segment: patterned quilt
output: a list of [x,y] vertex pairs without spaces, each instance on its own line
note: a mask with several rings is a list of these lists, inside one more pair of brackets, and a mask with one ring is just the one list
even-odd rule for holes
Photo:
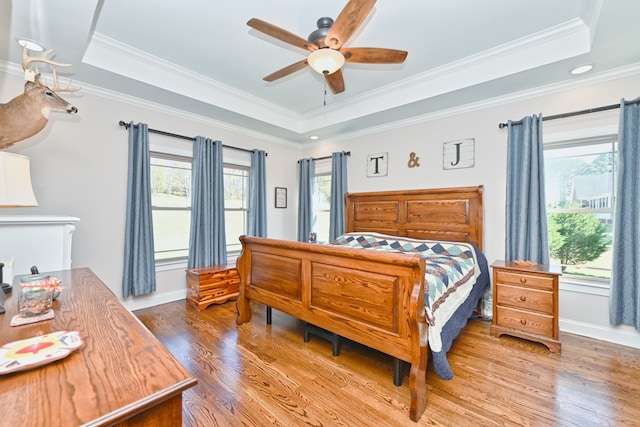
[[441,331],[444,326],[458,308],[468,297],[479,275],[480,271],[473,246],[469,244],[458,242],[432,241],[393,236],[376,233],[347,233],[337,238],[332,245],[392,252],[420,254],[426,259],[425,292],[425,313],[430,326],[428,330],[429,346],[433,352],[440,352],[442,345]]

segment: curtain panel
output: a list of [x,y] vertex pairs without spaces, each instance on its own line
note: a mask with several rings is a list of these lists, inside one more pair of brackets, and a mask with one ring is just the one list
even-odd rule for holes
[[202,137],[197,135],[193,147],[192,186],[192,198],[191,221],[188,268],[196,268],[227,263],[225,225],[224,194],[222,142]]
[[332,241],[344,233],[345,227],[345,205],[344,196],[347,191],[347,160],[348,156],[345,151],[332,153],[331,185],[330,200],[330,219],[329,240]]
[[149,141],[148,125],[143,123],[135,125],[131,121],[128,131],[128,164],[127,203],[125,229],[123,286],[123,297],[138,296],[155,292],[156,287],[153,230],[151,202]]
[[638,219],[640,208],[640,99],[628,103],[622,100],[620,107],[620,116],[618,142],[618,151],[616,192],[615,199],[612,274],[610,293],[610,321],[612,325],[626,324],[631,325],[640,331],[640,223]]
[[313,218],[313,202],[315,171],[315,163],[312,158],[300,159],[298,165],[298,169],[299,187],[298,192],[299,196],[298,209],[298,227],[297,240],[303,242],[307,242],[309,238],[309,234],[312,230]]
[[506,203],[506,243],[505,254],[507,260],[528,260],[543,264],[549,264],[549,250],[545,190],[543,145],[542,138],[542,115],[536,115],[524,118],[519,122],[508,121],[508,128]]
[[266,151],[254,149],[251,154],[251,163],[249,192],[249,205],[248,228],[247,234],[251,236],[260,237],[267,237],[267,214],[266,191]]

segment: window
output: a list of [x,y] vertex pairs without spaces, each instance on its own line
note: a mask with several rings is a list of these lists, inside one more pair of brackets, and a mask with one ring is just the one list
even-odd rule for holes
[[249,184],[250,180],[249,175],[250,168],[234,165],[225,164],[224,171],[224,176],[225,220],[227,252],[229,253],[241,251],[241,244],[238,237],[247,233],[248,223]]
[[584,279],[606,281],[611,278],[612,249],[611,242],[612,237],[615,173],[616,137],[601,139],[544,144],[547,213],[548,217],[549,241],[552,262],[561,265],[563,272],[566,276],[578,276]]
[[188,257],[191,207],[191,158],[155,153],[151,153],[150,161],[151,165],[150,175],[152,211],[155,257],[156,261]]
[[[184,260],[188,257],[190,232],[191,208],[191,171],[192,159],[188,157],[151,152],[151,190],[155,256],[156,261]],[[225,217],[227,253],[240,252],[241,246],[238,237],[246,232],[248,224],[249,174],[249,167],[225,163],[223,172],[225,193]]]
[[331,172],[322,172],[315,175],[313,200],[314,218],[312,226],[312,230],[317,233],[317,240],[320,242],[325,242],[329,241],[330,218],[330,205],[331,183]]

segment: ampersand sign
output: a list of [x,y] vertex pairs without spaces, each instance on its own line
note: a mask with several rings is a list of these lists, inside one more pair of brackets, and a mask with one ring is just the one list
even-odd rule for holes
[[408,165],[409,168],[419,167],[420,166],[419,161],[420,157],[416,156],[415,152],[411,152],[410,154],[410,158],[407,165]]

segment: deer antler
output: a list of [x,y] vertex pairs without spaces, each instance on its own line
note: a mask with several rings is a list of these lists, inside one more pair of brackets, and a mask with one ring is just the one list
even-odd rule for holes
[[50,89],[55,92],[74,92],[80,90],[80,88],[72,87],[72,83],[71,79],[66,87],[59,86],[56,69],[55,67],[58,66],[67,67],[73,64],[69,64],[56,62],[46,58],[53,50],[51,48],[38,57],[31,57],[28,55],[26,46],[24,46],[22,56],[22,67],[25,72],[25,79],[33,81],[39,81],[40,75],[36,64],[36,71],[31,70],[29,67],[32,63],[40,62],[52,65],[53,85]]
[[69,80],[68,86],[64,87],[60,87],[58,82],[56,69],[54,67],[53,69],[53,79],[54,83],[53,87],[50,87],[51,90],[55,92],[75,92],[81,89],[78,87],[72,87],[72,80]]
[[48,64],[55,66],[67,67],[73,64],[68,64],[56,62],[46,58],[53,50],[52,48],[48,50],[38,57],[32,57],[28,56],[26,46],[23,47],[22,62],[22,67],[25,72],[29,69],[29,65],[34,62],[40,62]]

